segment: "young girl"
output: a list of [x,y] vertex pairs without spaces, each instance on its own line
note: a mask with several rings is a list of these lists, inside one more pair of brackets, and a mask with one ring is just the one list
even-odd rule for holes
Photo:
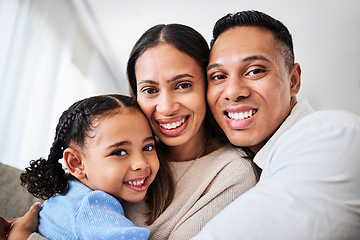
[[[30,162],[30,166],[21,175],[21,181],[28,191],[36,197],[48,199],[43,205],[40,215],[38,230],[40,234],[49,239],[147,239],[149,235],[149,229],[137,227],[125,217],[120,201],[137,202],[143,200],[148,190],[148,198],[151,208],[148,220],[150,225],[165,209],[171,201],[172,196],[171,189],[172,181],[168,166],[163,161],[157,177],[155,178],[159,168],[159,161],[154,147],[155,143],[148,121],[132,98],[120,95],[104,95],[89,98],[76,102],[66,111],[62,115],[56,128],[55,138],[47,160],[41,158]],[[62,157],[70,174],[66,174],[59,161]]]

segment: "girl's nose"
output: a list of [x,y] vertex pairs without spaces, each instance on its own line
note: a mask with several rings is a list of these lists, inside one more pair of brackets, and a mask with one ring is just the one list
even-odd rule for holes
[[137,171],[145,170],[145,169],[149,167],[149,165],[147,160],[142,154],[138,154],[140,155],[134,156],[133,162],[132,160],[132,164],[131,166],[132,170]]

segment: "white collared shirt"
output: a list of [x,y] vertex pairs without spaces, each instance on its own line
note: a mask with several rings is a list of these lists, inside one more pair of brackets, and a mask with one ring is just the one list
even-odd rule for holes
[[260,180],[257,185],[238,198],[208,223],[194,239],[272,239],[307,239],[360,239],[360,117],[344,111],[322,111],[314,112],[306,100],[296,104],[290,115],[262,149],[257,154],[253,160],[263,169]]

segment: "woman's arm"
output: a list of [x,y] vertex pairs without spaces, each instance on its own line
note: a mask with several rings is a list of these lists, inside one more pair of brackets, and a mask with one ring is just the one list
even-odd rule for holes
[[[38,214],[41,208],[41,204],[39,203],[35,203],[35,204],[31,206],[28,212],[22,217],[15,219],[11,226],[9,233],[7,237],[8,240],[16,240],[29,239],[29,238],[32,234],[33,233],[37,231],[38,223]],[[39,239],[44,239],[39,235],[38,234],[39,238],[35,238],[31,237],[30,239],[34,240]]]
[[4,218],[0,217],[0,240],[6,240],[6,236],[8,233],[10,229],[11,223],[11,222],[6,221]]

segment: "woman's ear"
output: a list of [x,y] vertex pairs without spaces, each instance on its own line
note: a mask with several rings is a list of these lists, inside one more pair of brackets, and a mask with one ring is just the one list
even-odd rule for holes
[[70,174],[77,178],[78,179],[82,179],[86,177],[85,171],[85,167],[82,161],[82,156],[80,151],[76,149],[72,148],[68,148],[64,150],[63,154],[63,158],[66,166]]

